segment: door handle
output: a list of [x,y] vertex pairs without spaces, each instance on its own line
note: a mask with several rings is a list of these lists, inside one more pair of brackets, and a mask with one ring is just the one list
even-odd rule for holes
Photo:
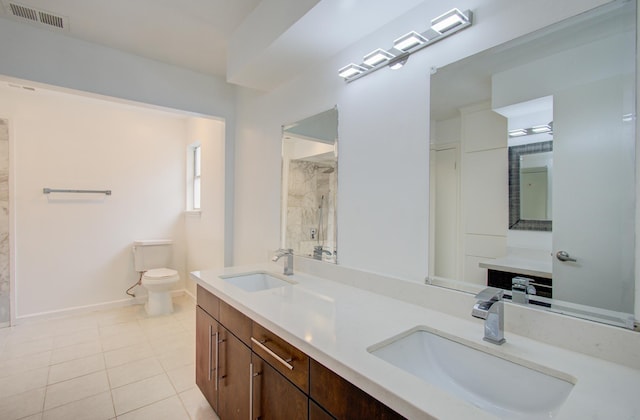
[[571,257],[566,251],[558,251],[556,254],[557,259],[563,262],[574,262],[578,261],[576,259]]

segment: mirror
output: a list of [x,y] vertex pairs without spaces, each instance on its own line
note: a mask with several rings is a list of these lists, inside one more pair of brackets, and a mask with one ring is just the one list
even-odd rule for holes
[[552,231],[552,208],[553,162],[552,141],[539,142],[510,146],[508,148],[509,180],[509,229],[547,231]]
[[308,257],[337,264],[337,223],[338,147],[338,112],[336,107],[326,111],[291,124],[284,125],[282,131],[282,162],[281,248],[293,249],[295,255]]
[[510,299],[513,277],[520,276],[531,279],[529,302],[554,311],[629,328],[634,326],[635,267],[636,153],[635,115],[636,89],[636,2],[618,2],[606,5],[441,68],[431,75],[430,198],[430,229],[429,282],[475,293],[488,285],[503,288]]

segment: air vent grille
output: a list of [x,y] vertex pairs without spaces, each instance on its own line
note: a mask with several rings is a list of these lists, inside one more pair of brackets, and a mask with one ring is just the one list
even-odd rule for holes
[[66,18],[51,13],[26,6],[16,3],[8,2],[8,9],[11,15],[18,18],[27,20],[34,23],[42,24],[49,28],[66,29]]

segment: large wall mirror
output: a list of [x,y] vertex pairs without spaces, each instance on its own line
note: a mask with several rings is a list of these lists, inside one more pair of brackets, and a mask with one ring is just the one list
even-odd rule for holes
[[324,112],[284,126],[282,130],[282,176],[281,247],[293,250],[295,255],[302,256],[333,263],[337,263],[337,222],[338,148],[338,112],[336,107]]
[[512,278],[519,275],[532,279],[530,303],[561,312],[633,329],[635,288],[636,136],[635,132],[636,74],[636,1],[616,1],[552,26],[438,69],[431,77],[430,199],[430,282],[473,292],[489,285],[504,288],[510,296]]

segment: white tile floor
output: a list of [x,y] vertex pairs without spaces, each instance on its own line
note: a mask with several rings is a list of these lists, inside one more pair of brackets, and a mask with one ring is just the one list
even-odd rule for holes
[[24,419],[32,420],[69,419],[79,420],[120,419],[218,419],[195,384],[195,306],[191,299],[185,296],[174,298],[174,313],[168,316],[148,317],[141,305],[33,323],[0,329],[0,420]]

